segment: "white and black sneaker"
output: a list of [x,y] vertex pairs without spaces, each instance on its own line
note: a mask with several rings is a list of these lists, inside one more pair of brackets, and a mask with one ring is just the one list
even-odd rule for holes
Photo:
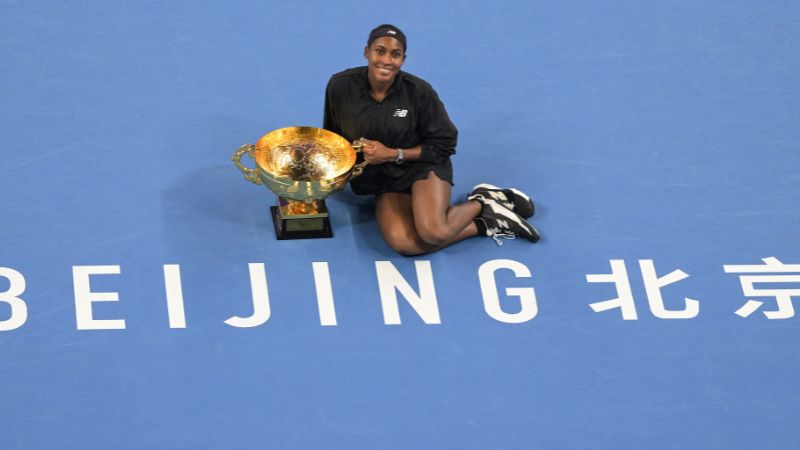
[[481,220],[485,226],[486,230],[486,235],[491,237],[496,241],[498,245],[502,245],[500,238],[514,239],[516,237],[520,237],[528,240],[531,242],[537,242],[540,238],[538,231],[529,223],[523,218],[498,202],[492,199],[482,198],[481,202],[483,206],[480,216],[477,220]]
[[479,184],[474,187],[472,191],[468,196],[468,200],[492,199],[509,210],[527,219],[533,216],[535,211],[535,207],[530,197],[521,191],[513,188],[503,189],[490,184]]

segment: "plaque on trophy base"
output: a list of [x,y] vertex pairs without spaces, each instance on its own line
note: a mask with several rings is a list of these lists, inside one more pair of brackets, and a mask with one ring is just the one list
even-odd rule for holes
[[316,200],[310,203],[279,198],[279,205],[270,207],[277,240],[316,238],[331,238],[333,234],[327,209],[324,200]]

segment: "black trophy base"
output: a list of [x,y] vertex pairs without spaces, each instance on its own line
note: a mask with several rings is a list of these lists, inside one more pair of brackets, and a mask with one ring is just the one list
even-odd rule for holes
[[330,223],[329,217],[317,217],[287,218],[281,217],[279,205],[270,207],[277,240],[321,238],[329,238],[334,237]]

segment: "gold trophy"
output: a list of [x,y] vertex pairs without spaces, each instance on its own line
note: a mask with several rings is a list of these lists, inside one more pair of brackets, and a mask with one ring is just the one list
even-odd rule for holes
[[[270,207],[277,240],[333,237],[329,214],[324,199],[334,191],[345,187],[349,180],[361,174],[366,162],[356,164],[356,153],[364,147],[360,139],[351,145],[346,139],[335,133],[315,127],[288,127],[271,131],[259,139],[256,144],[243,145],[233,153],[232,159],[248,181],[264,185],[278,196],[278,205]],[[257,169],[251,169],[241,164],[241,157],[247,153],[256,163]]]

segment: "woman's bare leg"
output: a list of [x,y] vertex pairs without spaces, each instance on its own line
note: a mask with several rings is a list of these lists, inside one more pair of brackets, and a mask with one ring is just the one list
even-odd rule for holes
[[481,213],[481,204],[476,201],[470,201],[450,206],[451,185],[430,172],[427,178],[414,183],[411,194],[405,193],[387,193],[379,195],[376,200],[376,216],[380,230],[388,246],[405,255],[416,255],[433,252],[459,241],[477,234],[477,229],[472,221]]

